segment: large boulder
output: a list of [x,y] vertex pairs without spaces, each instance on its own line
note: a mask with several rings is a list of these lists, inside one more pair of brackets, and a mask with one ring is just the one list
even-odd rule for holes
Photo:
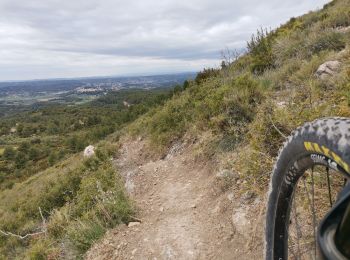
[[84,154],[83,152],[84,157],[88,158],[94,155],[95,153],[95,147],[91,145],[87,146],[84,150]]
[[328,61],[320,65],[316,72],[316,76],[317,76],[322,79],[324,79],[329,76],[333,76],[337,71],[339,68],[341,63],[340,62],[335,60],[336,61]]

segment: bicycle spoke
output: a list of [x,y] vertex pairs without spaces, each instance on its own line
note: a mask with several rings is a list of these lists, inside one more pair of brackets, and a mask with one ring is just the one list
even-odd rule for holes
[[329,167],[326,167],[327,182],[328,188],[329,199],[330,203],[330,207],[332,207],[333,202],[332,201],[332,197],[330,183],[329,171]]
[[312,167],[311,176],[311,183],[312,201],[312,206],[313,222],[313,226],[314,244],[314,253],[315,258],[313,259],[316,259],[316,250],[317,252],[316,243],[316,216],[315,212],[314,197],[314,167]]
[[[309,195],[309,192],[307,188],[306,181],[306,177],[301,178],[303,179],[303,183],[305,194],[306,192],[309,207],[311,212],[312,212],[312,208],[311,199]],[[313,258],[310,250],[309,252],[311,260]]]
[[[302,234],[300,226],[298,222],[297,216],[297,212],[296,201],[295,199],[293,205],[294,209],[293,212],[295,223],[296,228],[297,244],[297,250],[298,254],[297,252],[298,257],[295,258],[297,259],[301,259],[300,254],[300,243],[299,238],[303,237],[302,236]],[[294,253],[294,249],[293,252],[294,256],[295,255]]]

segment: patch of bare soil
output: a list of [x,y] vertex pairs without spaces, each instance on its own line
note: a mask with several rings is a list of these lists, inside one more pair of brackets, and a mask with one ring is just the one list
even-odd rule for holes
[[85,258],[91,259],[262,259],[262,244],[263,210],[264,204],[259,197],[241,196],[231,190],[226,192],[221,191],[218,187],[218,179],[215,164],[210,161],[199,161],[194,159],[193,152],[194,143],[174,145],[165,158],[156,160],[146,159],[147,149],[143,140],[124,140],[120,155],[115,162],[118,169],[124,177],[126,188],[139,209],[138,217],[141,221],[127,225],[122,225],[110,231],[90,249]]

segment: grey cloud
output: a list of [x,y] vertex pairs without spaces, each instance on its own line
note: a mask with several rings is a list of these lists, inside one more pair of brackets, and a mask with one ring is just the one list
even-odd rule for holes
[[[0,0],[0,67],[5,69],[0,71],[0,80],[58,76],[79,76],[88,73],[95,76],[102,72],[101,68],[105,69],[106,73],[119,74],[129,71],[135,73],[154,73],[182,69],[197,70],[204,66],[218,64],[220,50],[226,47],[242,49],[250,36],[259,27],[274,28],[291,17],[322,6],[327,0],[288,0],[284,1],[270,0],[266,1],[250,0],[243,1],[221,0],[212,1],[208,0],[131,0],[127,1],[113,0],[72,0],[68,1],[56,0]],[[137,66],[138,60],[142,66]],[[118,63],[122,59],[125,63]]]

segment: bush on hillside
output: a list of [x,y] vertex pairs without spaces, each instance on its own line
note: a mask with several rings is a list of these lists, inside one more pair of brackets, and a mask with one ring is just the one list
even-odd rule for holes
[[322,22],[322,26],[325,28],[330,28],[345,27],[350,26],[350,7],[349,2],[345,1],[337,1],[335,0],[325,5],[325,9],[324,12],[327,12],[328,15],[326,19]]
[[79,257],[82,257],[83,253],[87,251],[91,246],[94,243],[100,238],[101,238],[106,231],[106,229],[102,223],[97,219],[92,220],[78,220],[73,222],[67,229],[67,234],[69,239],[79,254]]
[[306,44],[305,48],[309,51],[310,55],[317,54],[321,52],[322,51],[339,51],[345,48],[346,44],[345,38],[343,34],[336,32],[332,31],[328,31],[323,33],[316,32],[309,37],[308,41],[306,41],[307,46]]
[[[124,191],[122,181],[114,169],[110,157],[116,148],[105,144],[106,148],[99,146],[96,151],[96,155],[77,164],[73,169],[58,169],[65,172],[58,174],[52,168],[47,174],[47,178],[30,180],[36,185],[37,189],[24,189],[19,192],[13,191],[14,195],[6,199],[11,201],[11,210],[0,212],[0,229],[5,231],[20,234],[36,233],[42,222],[40,211],[47,220],[48,231],[46,236],[39,236],[39,243],[35,240],[22,240],[12,237],[0,236],[0,254],[10,256],[14,254],[11,248],[14,241],[24,245],[16,245],[16,248],[29,248],[27,252],[28,258],[38,258],[47,257],[49,253],[59,251],[61,242],[68,240],[81,254],[109,228],[123,222],[128,222],[133,211],[131,203]],[[48,248],[47,240],[51,241]],[[53,174],[52,178],[48,177]]]
[[196,75],[195,81],[197,84],[201,84],[203,82],[207,79],[215,77],[219,75],[219,71],[218,69],[210,68],[205,68]]
[[251,40],[247,43],[248,53],[252,56],[251,67],[251,71],[255,74],[261,74],[265,71],[274,67],[274,56],[272,51],[273,35],[266,30],[261,29],[257,31],[256,35],[252,35]]
[[243,126],[253,119],[256,107],[263,99],[262,89],[258,82],[248,74],[244,74],[234,79],[220,87],[220,81],[215,78],[209,78],[204,82],[197,86],[189,88],[157,110],[132,126],[133,132],[136,133],[148,134],[151,138],[152,144],[162,150],[167,147],[175,140],[182,137],[184,133],[190,129],[196,129],[196,131],[211,130],[221,134],[234,136],[239,140]]

